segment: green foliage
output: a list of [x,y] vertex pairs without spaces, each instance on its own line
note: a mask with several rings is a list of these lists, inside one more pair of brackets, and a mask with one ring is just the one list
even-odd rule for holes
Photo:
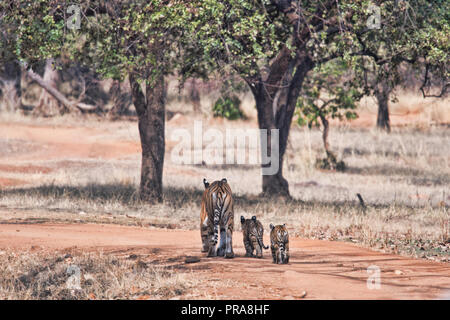
[[265,63],[277,55],[282,46],[288,41],[292,27],[285,23],[283,15],[279,15],[275,20],[271,20],[267,11],[267,5],[271,2],[266,0],[260,1],[236,0],[217,1],[213,0],[199,0],[191,2],[198,8],[195,12],[194,21],[188,26],[192,39],[191,43],[188,47],[190,59],[185,65],[183,71],[188,75],[197,68],[203,68],[228,72],[236,71],[239,75],[255,75],[258,71],[258,66]]
[[233,95],[231,96],[223,96],[218,99],[215,103],[213,107],[213,113],[215,117],[223,117],[230,120],[234,120],[244,118],[244,115],[240,108],[241,102],[237,96]]
[[[431,70],[443,78],[448,78],[449,72],[448,68],[450,4],[447,0],[430,0],[402,1],[392,0],[378,1],[364,0],[322,1],[304,0],[291,2],[298,4],[299,23],[297,27],[276,6],[291,3],[290,1],[256,0],[195,0],[185,1],[137,0],[131,1],[113,0],[73,1],[69,3],[79,5],[81,12],[81,30],[68,29],[66,23],[70,16],[67,12],[68,2],[64,0],[1,0],[0,5],[0,59],[8,59],[14,57],[32,66],[45,58],[52,57],[79,61],[108,78],[122,79],[132,71],[142,80],[152,82],[161,75],[177,72],[185,79],[196,74],[206,77],[214,70],[221,72],[237,72],[241,77],[263,79],[264,67],[270,64],[283,47],[290,48],[292,57],[309,56],[317,66],[339,57],[356,73],[364,73],[365,59],[380,64],[388,64],[390,72],[395,72],[395,66],[406,60],[414,62],[418,69],[425,63],[431,66]],[[380,28],[367,28],[367,22],[374,14],[369,7],[375,4],[380,8]],[[339,93],[336,88],[333,93],[339,100],[340,106],[350,105],[356,93]],[[354,56],[365,57],[359,65],[354,65]],[[360,80],[359,87],[363,88],[367,84]],[[317,95],[311,88],[307,91]]]
[[[196,65],[208,66],[213,69],[230,69],[247,79],[263,77],[263,69],[269,65],[283,46],[289,48],[293,57],[306,54],[318,65],[339,57],[349,64],[354,63],[354,56],[365,57],[355,67],[354,71],[363,74],[367,63],[386,64],[392,78],[396,80],[396,67],[403,61],[413,62],[420,69],[424,63],[430,64],[433,70],[442,78],[448,78],[449,73],[448,69],[450,2],[445,0],[435,0],[399,1],[395,0],[379,1],[366,0],[320,1],[305,0],[297,1],[268,1],[228,0],[224,1],[200,0],[195,2],[198,9],[195,15],[195,23],[191,24],[192,42],[197,49],[195,57],[187,63],[192,69]],[[293,23],[275,7],[296,2],[299,14],[296,39]],[[378,13],[373,10],[374,6],[380,9],[379,26],[369,27],[368,22]],[[358,85],[367,92],[371,88],[364,80]]]
[[8,26],[8,33],[16,35],[1,43],[4,51],[13,52],[18,59],[28,63],[32,67],[40,61],[49,57],[61,58],[79,62],[90,67],[106,78],[123,79],[132,71],[136,78],[150,83],[162,75],[170,73],[179,66],[183,59],[178,45],[183,42],[183,35],[191,16],[189,3],[181,1],[171,1],[169,5],[164,1],[157,0],[145,1],[106,1],[74,2],[80,9],[80,29],[71,29],[66,25],[72,15],[67,12],[69,4],[62,0],[4,0],[0,5],[0,11],[7,13],[0,21],[1,28]]
[[59,12],[58,7],[52,8],[47,1],[2,1],[0,4],[0,12],[4,13],[0,18],[0,28],[2,31],[0,46],[1,58],[4,59],[18,58],[23,61],[33,64],[58,54],[63,43],[64,23],[60,18],[57,22],[51,12],[54,11]]
[[240,107],[241,105],[241,101],[236,94],[248,92],[248,88],[244,81],[243,81],[238,77],[232,76],[223,80],[221,84],[220,91],[221,96],[217,99],[213,106],[212,110],[215,117],[223,117],[232,120],[241,119],[246,118]]
[[244,81],[238,77],[234,77],[232,76],[222,81],[220,91],[222,96],[226,96],[231,95],[235,93],[239,94],[240,93],[244,93],[248,92],[248,88]]
[[358,117],[355,111],[357,106],[356,104],[361,98],[363,94],[358,79],[351,70],[349,64],[342,59],[336,59],[324,64],[319,65],[312,70],[304,83],[302,93],[297,102],[297,124],[301,126],[307,125],[311,127],[314,125],[318,126],[321,118],[344,119],[350,120]]

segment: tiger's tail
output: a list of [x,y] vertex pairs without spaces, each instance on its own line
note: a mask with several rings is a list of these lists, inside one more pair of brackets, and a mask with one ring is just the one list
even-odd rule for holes
[[259,245],[263,248],[267,250],[268,248],[269,250],[269,246],[264,246],[264,245],[263,241],[262,236],[259,236],[257,237]]
[[212,198],[214,206],[214,216],[213,220],[214,228],[214,242],[215,246],[218,242],[219,226],[219,225],[222,212],[223,203],[221,201],[220,196],[218,199],[216,193],[212,193]]

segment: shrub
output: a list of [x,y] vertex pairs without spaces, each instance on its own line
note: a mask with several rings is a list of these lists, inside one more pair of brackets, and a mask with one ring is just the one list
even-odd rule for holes
[[232,120],[240,119],[245,117],[241,109],[240,110],[241,100],[237,96],[234,95],[221,97],[214,103],[213,110],[214,117],[222,117],[227,119]]

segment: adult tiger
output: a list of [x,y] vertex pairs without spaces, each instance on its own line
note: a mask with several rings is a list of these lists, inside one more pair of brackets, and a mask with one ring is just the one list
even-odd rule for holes
[[[202,252],[208,252],[208,257],[216,256],[223,256],[226,258],[234,258],[232,246],[232,236],[234,224],[234,215],[232,190],[224,177],[221,181],[215,181],[210,184],[205,178],[203,181],[205,188],[202,199],[201,210],[200,216],[201,220],[200,227],[202,243]],[[220,228],[220,244],[216,252],[216,246],[219,239],[219,226]]]
[[287,264],[289,261],[289,237],[287,229],[285,224],[281,225],[274,226],[273,224],[270,224],[270,230],[271,230],[270,234],[271,248],[273,260],[273,263],[282,264]]

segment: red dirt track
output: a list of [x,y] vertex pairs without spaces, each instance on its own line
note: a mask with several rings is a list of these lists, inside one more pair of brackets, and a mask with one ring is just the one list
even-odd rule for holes
[[[241,232],[235,232],[234,241],[235,258],[231,260],[220,258],[206,258],[200,251],[200,237],[198,231],[151,229],[111,225],[81,224],[2,224],[0,228],[0,248],[18,251],[37,250],[49,251],[70,249],[88,251],[102,251],[122,255],[138,254],[146,257],[147,261],[154,261],[188,271],[192,270],[203,279],[209,279],[200,285],[213,296],[230,299],[422,299],[448,298],[450,290],[450,265],[401,257],[377,252],[346,243],[292,238],[290,243],[291,257],[289,265],[273,265],[269,251],[265,251],[264,259],[245,258]],[[381,271],[381,289],[367,289],[367,268],[372,265],[378,266]],[[232,282],[245,284],[245,291],[238,285],[232,285],[219,294],[213,284],[218,278],[231,280]],[[191,264],[183,264],[186,256],[201,256],[200,262]]]

